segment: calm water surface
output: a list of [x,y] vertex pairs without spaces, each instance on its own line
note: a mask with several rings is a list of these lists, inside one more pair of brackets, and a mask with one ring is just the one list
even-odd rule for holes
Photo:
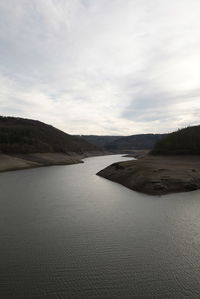
[[82,299],[101,298],[200,298],[200,191],[157,197],[143,195],[99,177],[94,174],[111,163],[125,159],[117,155],[91,158],[85,160],[84,164],[51,167],[4,173],[0,174],[0,298],[15,298],[19,299],[30,298],[78,298]]

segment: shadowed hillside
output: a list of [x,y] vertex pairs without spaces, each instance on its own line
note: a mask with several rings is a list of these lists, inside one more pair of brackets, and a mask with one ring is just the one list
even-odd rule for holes
[[45,124],[39,121],[20,118],[10,117],[4,117],[0,116],[0,152],[13,154],[18,153],[34,153],[38,152],[42,153],[47,152],[60,152],[65,153],[70,152],[81,153],[85,151],[96,151],[101,150],[98,146],[91,144],[85,140],[77,137],[72,136],[61,131],[57,129],[50,125]]
[[83,139],[88,141],[89,142],[98,146],[104,147],[106,149],[108,144],[122,137],[123,136],[112,136],[90,135],[76,135],[77,138],[77,136]]
[[81,138],[90,142],[98,146],[102,146],[106,150],[114,151],[127,150],[135,150],[152,149],[157,141],[163,138],[166,134],[139,134],[141,135],[121,136],[109,136],[87,135],[80,135]]
[[166,135],[164,134],[141,134],[139,135],[134,135],[120,138],[106,145],[106,149],[111,150],[125,150],[144,149],[152,149],[157,141],[161,139]]
[[152,154],[157,155],[199,155],[200,153],[200,126],[194,126],[192,127],[188,127],[169,134],[163,139],[158,142],[155,146],[152,152]]

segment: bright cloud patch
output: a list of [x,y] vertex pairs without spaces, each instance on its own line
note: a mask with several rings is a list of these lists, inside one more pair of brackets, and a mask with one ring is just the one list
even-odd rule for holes
[[21,0],[8,0],[0,2],[0,113],[4,115],[11,115],[37,119],[51,124],[71,134],[117,134],[124,135],[149,132],[167,132],[186,125],[198,124],[200,108],[200,89],[199,85],[200,71],[200,21],[199,17],[200,9],[200,2],[196,0],[170,0],[166,1],[148,0],[66,0],[35,0],[31,1]]

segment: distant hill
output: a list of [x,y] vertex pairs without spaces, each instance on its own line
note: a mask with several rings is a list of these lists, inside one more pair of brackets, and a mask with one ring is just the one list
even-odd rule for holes
[[76,137],[80,137],[85,140],[86,140],[91,143],[96,145],[99,146],[106,148],[107,144],[108,144],[122,137],[123,136],[112,136],[90,135],[76,135]]
[[160,155],[199,155],[200,153],[200,125],[196,126],[194,126],[181,129],[175,132],[168,134],[165,138],[161,140],[157,143],[156,144],[151,154]]
[[13,154],[16,153],[57,152],[61,152],[65,153],[69,152],[82,153],[88,151],[97,151],[101,150],[97,145],[92,144],[81,138],[72,136],[61,131],[57,129],[50,125],[48,125],[39,121],[27,119],[11,117],[6,117],[0,116],[0,152]]
[[106,145],[106,149],[109,150],[125,150],[144,149],[152,149],[157,141],[161,140],[162,138],[166,136],[166,134],[138,134],[140,135],[135,135],[124,137],[118,139],[113,141]]
[[80,135],[80,137],[96,145],[101,146],[106,150],[115,151],[124,150],[145,149],[152,149],[157,141],[163,138],[166,134],[139,134],[141,135],[121,136],[108,136],[88,135]]

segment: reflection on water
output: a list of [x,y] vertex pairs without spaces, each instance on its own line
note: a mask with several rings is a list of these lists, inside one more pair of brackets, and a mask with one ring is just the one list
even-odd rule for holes
[[68,166],[59,166],[4,173],[0,174],[0,253],[1,264],[0,271],[0,298],[82,298],[121,298],[200,298],[200,191],[156,197],[144,195],[130,190],[122,186],[94,175],[97,171],[114,162],[126,159],[119,156],[107,156],[86,159],[84,164]]

